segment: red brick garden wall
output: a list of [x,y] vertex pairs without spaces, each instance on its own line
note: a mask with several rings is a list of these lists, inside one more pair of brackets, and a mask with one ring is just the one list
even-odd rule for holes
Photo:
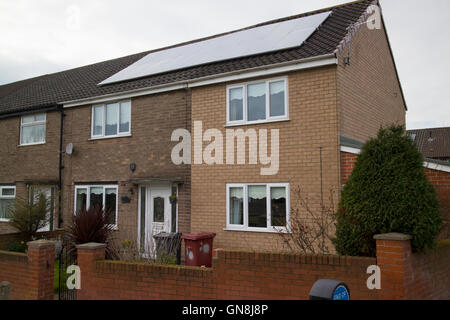
[[439,199],[440,203],[441,210],[443,214],[444,223],[443,224],[441,233],[439,239],[450,239],[450,173],[442,171],[426,168],[425,171],[428,178],[435,188],[437,194]]
[[412,277],[410,279],[408,295],[406,296],[410,299],[450,299],[450,241],[447,240],[440,243],[436,249],[426,253],[427,254],[416,253],[411,256],[411,268],[414,272]]
[[390,300],[394,299],[425,300],[450,299],[450,241],[440,242],[436,249],[430,250],[425,253],[411,253],[410,241],[377,240],[377,263],[381,270],[381,283],[380,298]]
[[11,284],[11,300],[53,300],[54,263],[55,248],[53,243],[45,240],[41,240],[28,243],[28,254],[0,251],[0,282],[6,281]]
[[[352,299],[450,299],[450,242],[441,243],[437,249],[420,254],[411,252],[409,236],[398,234],[379,235],[377,242],[377,258],[279,254],[255,252],[216,250],[212,268],[176,266],[102,260],[105,256],[104,247],[90,249],[78,248],[78,261],[81,271],[81,289],[77,294],[78,299],[225,299],[241,299],[245,300],[260,299],[308,299],[310,290],[317,279],[334,279],[343,281],[349,286]],[[368,290],[367,285],[367,268],[371,265],[378,265],[381,270],[381,289]]]
[[[441,242],[437,248],[424,253],[412,253],[408,236],[396,234],[378,235],[376,258],[278,254],[270,253],[216,250],[212,268],[191,267],[114,261],[103,260],[105,256],[104,245],[89,244],[87,248],[78,248],[78,263],[81,270],[81,289],[77,292],[78,299],[189,299],[193,300],[214,299],[307,299],[310,289],[316,280],[326,278],[344,281],[351,288],[351,299],[450,299],[450,241]],[[41,240],[29,244],[28,255],[23,254],[0,251],[0,282],[7,281],[11,283],[12,290],[11,299],[52,300],[53,293],[54,246],[52,242]],[[381,272],[381,289],[369,290],[366,285],[368,276],[366,270],[369,265],[379,265]]]
[[28,259],[26,254],[22,253],[15,253],[3,251],[0,251],[0,282],[4,281],[8,281],[11,285],[11,298],[15,300],[16,299],[24,299],[31,298],[32,293],[28,291],[28,285],[27,281],[29,281],[28,272]]
[[81,289],[77,294],[77,299],[247,299],[308,299],[309,292],[315,281],[321,278],[339,279],[350,285],[352,298],[357,299],[377,299],[377,291],[370,291],[366,286],[366,270],[369,265],[377,264],[375,258],[344,257],[334,256],[309,256],[217,250],[212,268],[176,266],[101,260],[94,261],[104,256],[104,249],[78,250],[78,261],[81,271]]

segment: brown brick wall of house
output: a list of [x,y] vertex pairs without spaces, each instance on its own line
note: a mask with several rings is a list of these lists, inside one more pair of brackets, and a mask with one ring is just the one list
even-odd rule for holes
[[[182,90],[160,94],[133,98],[131,110],[131,137],[91,140],[91,115],[92,109],[90,105],[65,109],[64,136],[64,146],[71,141],[74,145],[74,152],[71,156],[65,155],[64,160],[63,180],[64,184],[64,221],[68,224],[74,211],[74,196],[75,184],[106,183],[110,182],[117,183],[119,188],[118,205],[118,239],[137,240],[138,218],[138,206],[139,192],[137,184],[129,181],[134,179],[153,178],[171,179],[182,178],[185,182],[179,186],[178,212],[179,216],[179,231],[184,232],[189,232],[190,198],[190,173],[188,165],[175,166],[171,160],[171,149],[177,143],[170,141],[173,129],[184,128],[190,130],[190,91]],[[131,198],[131,202],[122,204],[120,200],[121,196],[127,196]],[[130,163],[136,163],[135,173],[130,170]],[[134,190],[132,195],[130,189]]]
[[[450,238],[450,173],[444,171],[436,170],[429,168],[425,168],[425,173],[428,179],[434,187],[436,191],[437,195],[439,199],[441,211],[443,216],[443,221],[442,230],[439,236],[439,239],[446,239]],[[351,174],[357,159],[357,155],[345,152],[341,152],[341,183],[345,184]]]
[[[248,165],[248,150],[245,165],[192,165],[192,210],[191,229],[196,232],[201,231],[213,232],[217,234],[214,244],[215,247],[263,250],[283,250],[279,235],[271,233],[224,231],[226,224],[226,183],[268,183],[273,182],[290,183],[291,190],[297,186],[301,186],[303,194],[310,197],[310,205],[314,208],[318,208],[320,197],[320,146],[323,146],[323,189],[328,196],[329,189],[337,190],[340,182],[339,173],[339,160],[336,106],[336,68],[332,66],[289,73],[288,79],[290,121],[247,126],[231,127],[231,129],[279,129],[280,163],[278,174],[270,176],[260,176],[261,165]],[[203,131],[212,128],[221,130],[225,142],[226,106],[226,83],[192,89],[192,121],[203,121]],[[291,205],[296,201],[291,191]],[[207,146],[205,141],[203,148]]]
[[350,65],[344,65],[343,60],[347,56],[348,46],[339,54],[339,64],[337,73],[338,89],[338,96],[340,135],[361,141],[365,141],[370,137],[375,136],[381,126],[387,126],[392,124],[405,125],[405,106],[402,98],[401,89],[395,71],[394,63],[389,50],[389,46],[383,25],[381,29],[369,30],[366,25],[362,25],[351,41],[351,58]]
[[[36,184],[52,185],[56,187],[58,179],[60,122],[60,112],[56,111],[50,111],[46,113],[46,140],[45,144],[26,146],[20,146],[20,125],[21,117],[17,116],[8,118],[0,119],[0,150],[2,150],[0,157],[0,184],[11,184],[16,186],[16,197],[28,199],[29,195],[29,185]],[[0,234],[5,233],[9,233],[17,231],[6,222],[0,222]],[[57,200],[55,206],[55,212],[57,212]]]

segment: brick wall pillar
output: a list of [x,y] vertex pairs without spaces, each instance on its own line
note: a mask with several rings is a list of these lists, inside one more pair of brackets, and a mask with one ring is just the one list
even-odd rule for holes
[[399,300],[408,299],[410,284],[413,277],[413,272],[410,259],[411,255],[411,246],[410,242],[411,236],[398,233],[388,233],[373,236],[376,241],[376,248],[377,264],[381,270],[381,283],[380,298],[384,300]]
[[94,298],[96,298],[91,296],[96,291],[88,290],[91,286],[92,281],[94,281],[95,267],[95,261],[105,259],[105,252],[106,244],[96,243],[85,243],[87,244],[77,245],[77,262],[80,269],[81,277],[81,288],[77,292],[77,300],[84,300]]
[[53,300],[54,296],[53,288],[54,278],[54,268],[55,246],[54,241],[42,240],[32,241],[27,243],[28,249],[28,268],[30,279],[29,290],[28,295],[24,298],[35,300]]

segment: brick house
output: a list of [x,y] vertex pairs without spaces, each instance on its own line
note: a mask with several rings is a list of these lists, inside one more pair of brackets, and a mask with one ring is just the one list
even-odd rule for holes
[[[395,123],[405,125],[406,106],[382,18],[377,18],[370,27],[365,23],[377,10],[367,11],[378,1],[359,1],[264,23],[232,32],[6,85],[0,87],[1,158],[0,185],[14,189],[16,195],[27,193],[31,184],[50,185],[55,198],[54,223],[49,228],[63,227],[79,208],[99,202],[116,214],[111,219],[119,238],[135,240],[141,245],[148,244],[149,235],[161,231],[195,232],[208,231],[216,233],[215,247],[270,249],[281,248],[281,243],[273,226],[284,227],[289,218],[290,206],[297,200],[291,190],[297,186],[310,198],[312,208],[317,208],[322,194],[332,189],[337,200],[345,168],[341,157],[342,139],[363,141],[376,134],[380,126]],[[232,166],[218,148],[211,152],[211,142],[230,134],[242,135],[246,151]],[[261,174],[270,162],[259,163],[262,147],[254,148],[264,132],[268,142],[266,146],[270,151],[277,140],[270,140],[278,134],[279,151],[275,171],[269,174]],[[172,135],[177,129],[192,134],[192,162],[173,163],[172,152],[182,139]],[[29,121],[40,128],[29,133],[33,146],[21,145],[21,133]],[[231,136],[231,150],[237,151],[240,137]],[[65,153],[65,146],[73,144],[73,152]],[[6,218],[0,228],[8,228]],[[209,153],[213,160],[202,159]],[[170,200],[176,195],[176,202]]]
[[[43,192],[52,200],[49,214],[52,222],[40,231],[46,231],[53,230],[58,227],[57,215],[59,207],[59,157],[61,113],[57,106],[42,106],[34,110],[18,109],[12,105],[9,111],[2,103],[0,119],[0,164],[0,234],[15,232],[15,229],[11,227],[6,216],[8,207],[13,204],[16,198],[33,198],[33,194],[38,190]],[[14,85],[22,86],[22,84],[3,85],[0,90],[2,94]]]

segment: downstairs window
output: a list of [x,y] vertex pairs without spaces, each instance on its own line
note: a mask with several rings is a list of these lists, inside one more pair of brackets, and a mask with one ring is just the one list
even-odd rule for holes
[[265,231],[275,232],[277,231],[286,230],[286,225],[289,220],[289,184],[283,183],[274,183],[264,184],[257,183],[253,184],[227,184],[227,229],[232,230]]
[[74,214],[83,209],[89,209],[89,207],[99,205],[106,211],[104,212],[109,212],[108,219],[109,224],[117,227],[117,219],[118,203],[117,199],[118,191],[118,185],[92,185],[90,186],[76,186],[75,193]]

